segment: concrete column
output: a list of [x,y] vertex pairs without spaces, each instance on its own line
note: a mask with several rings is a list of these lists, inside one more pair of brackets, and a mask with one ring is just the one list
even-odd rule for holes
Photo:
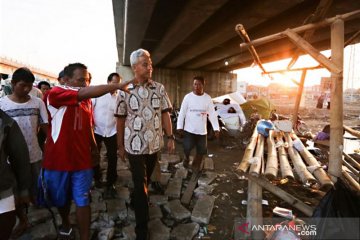
[[117,63],[116,70],[116,72],[120,74],[120,75],[124,81],[128,81],[134,78],[134,75],[132,71],[131,67],[120,65],[122,64]]
[[332,50],[331,58],[332,62],[339,68],[341,69],[341,73],[331,73],[331,90],[330,125],[330,145],[329,168],[329,172],[331,176],[332,181],[336,183],[337,178],[341,176],[342,168],[343,137],[343,65],[344,43],[344,21],[338,18],[331,26],[331,52]]

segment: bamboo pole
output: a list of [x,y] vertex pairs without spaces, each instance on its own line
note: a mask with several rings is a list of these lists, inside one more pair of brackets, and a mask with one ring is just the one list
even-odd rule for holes
[[295,133],[291,135],[294,139],[298,140],[302,147],[302,151],[301,149],[300,154],[309,166],[313,167],[316,169],[311,173],[318,179],[320,183],[322,188],[327,190],[333,187],[333,183],[331,181],[329,177],[324,170],[320,165],[316,159],[303,144]]
[[260,174],[264,152],[264,136],[260,134],[259,135],[257,140],[256,151],[255,149],[254,159],[255,161],[251,164],[249,173],[255,175],[255,176]]
[[[338,19],[347,20],[358,18],[360,17],[360,10],[356,10],[356,11],[351,12],[341,15],[336,16],[331,18],[329,18],[317,23],[313,23],[294,28],[291,30],[296,33],[300,33],[311,29],[316,29],[321,28],[327,26],[331,24],[336,20]],[[251,41],[248,43],[242,43],[240,44],[240,48],[247,47],[250,45],[257,46],[286,37],[285,36],[282,31],[268,36]]]
[[342,159],[343,165],[345,166],[354,174],[359,178],[360,176],[360,172],[358,171],[350,164],[344,159]]
[[297,47],[303,50],[303,51],[307,53],[311,56],[322,65],[327,68],[330,72],[338,73],[342,72],[342,68],[341,68],[335,64],[317,50],[309,43],[302,38],[291,30],[289,29],[288,29],[284,31],[284,33]]
[[352,135],[358,138],[360,138],[360,131],[355,130],[349,127],[344,125],[343,127],[345,131],[346,131]]
[[[247,222],[250,223],[249,229],[251,229],[252,224],[253,225],[262,225],[263,223],[262,202],[262,187],[255,181],[249,180],[248,183],[248,188],[247,209]],[[261,240],[264,239],[264,233],[261,231],[251,231],[251,239],[257,239]]]
[[354,159],[350,156],[344,152],[343,153],[343,154],[346,160],[351,163],[354,167],[360,170],[360,164]]
[[248,144],[245,150],[242,161],[237,169],[237,171],[244,172],[246,172],[248,169],[250,165],[249,161],[253,156],[254,151],[255,149],[258,136],[259,135],[256,126],[255,128]]
[[274,136],[274,132],[275,131],[271,130],[269,131],[269,135],[267,139],[267,150],[268,148],[267,161],[266,166],[265,175],[268,179],[272,179],[276,178],[278,171],[278,159],[276,150],[275,145]]
[[299,176],[302,182],[306,184],[306,183],[310,183],[311,184],[316,182],[316,180],[312,174],[308,171],[306,166],[303,161],[300,155],[293,147],[293,143],[289,133],[285,133],[285,138],[289,145],[288,150],[289,155],[292,161],[296,172]]
[[344,40],[344,21],[340,19],[336,19],[336,21],[332,24],[331,29],[331,42],[332,62],[338,66],[341,70],[340,73],[334,72],[331,73],[331,98],[330,121],[330,144],[329,167],[329,171],[328,171],[331,176],[331,180],[335,183],[337,180],[337,178],[341,176],[342,168],[343,137],[343,62]]
[[[295,179],[293,173],[291,166],[290,166],[286,151],[284,146],[280,146],[279,148],[278,146],[279,157],[280,167],[281,173],[283,178],[288,178],[293,180]],[[282,135],[278,135],[276,139],[277,139],[277,142],[283,142],[283,140]]]
[[293,120],[293,127],[295,127],[298,117],[298,113],[300,106],[301,99],[303,91],[305,79],[307,71],[303,69],[300,82],[296,98],[295,107],[294,105]]
[[358,182],[352,178],[348,172],[347,172],[345,167],[343,165],[342,170],[342,172],[343,176],[347,179],[350,185],[354,187],[357,191],[360,191],[360,186]]
[[245,174],[245,176],[249,179],[249,183],[251,180],[255,182],[265,189],[277,196],[283,200],[296,208],[302,212],[307,216],[312,216],[312,214],[314,210],[313,208],[307,205],[300,200],[294,197],[280,188],[276,186],[275,186],[268,181],[261,177],[252,176],[251,174]]

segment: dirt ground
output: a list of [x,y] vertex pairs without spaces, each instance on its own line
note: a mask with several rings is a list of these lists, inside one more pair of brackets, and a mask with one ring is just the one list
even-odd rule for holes
[[[243,153],[243,148],[237,138],[229,138],[226,146],[221,146],[217,140],[209,141],[208,146],[209,152],[214,160],[215,171],[219,175],[214,182],[217,185],[213,193],[216,198],[214,207],[209,225],[205,226],[207,230],[205,236],[200,239],[232,239],[234,234],[234,223],[237,218],[246,218],[246,210],[247,206],[242,203],[243,200],[247,200],[247,194],[248,182],[246,178],[240,176],[235,170],[242,159]],[[283,184],[279,183],[281,179],[276,179],[273,183],[287,192],[298,198],[310,206],[315,207],[325,193],[313,187],[304,186],[299,182],[293,182],[289,181]],[[317,109],[311,107],[300,109],[299,114],[314,134],[322,129],[330,121],[329,110],[325,109]],[[273,217],[272,211],[275,206],[291,209],[296,216],[300,218],[305,217],[305,215],[268,191],[263,190],[263,199],[268,201],[268,205],[263,205],[263,217]],[[360,125],[360,106],[357,104],[344,105],[344,124],[350,126],[356,126]],[[292,106],[277,106],[277,113],[291,116],[292,112]],[[181,147],[179,144],[176,149],[181,152]]]

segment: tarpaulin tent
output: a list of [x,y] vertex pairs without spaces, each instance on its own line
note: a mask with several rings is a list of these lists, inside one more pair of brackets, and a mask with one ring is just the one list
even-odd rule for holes
[[246,102],[245,98],[244,98],[240,92],[235,92],[231,93],[217,97],[212,99],[215,103],[222,103],[225,98],[226,98],[230,99],[231,103],[233,103],[242,104]]
[[262,97],[263,98],[256,99],[254,100],[250,100],[245,103],[240,105],[247,119],[249,119],[252,113],[254,113],[256,108],[256,110],[261,117],[261,118],[265,119],[269,119],[272,111],[275,110],[275,106],[267,99]]

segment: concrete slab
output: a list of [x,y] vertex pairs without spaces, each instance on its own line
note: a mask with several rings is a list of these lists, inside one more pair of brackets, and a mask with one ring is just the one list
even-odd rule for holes
[[168,201],[168,196],[162,195],[150,195],[149,202],[153,204],[155,204],[159,206],[167,203]]
[[124,240],[134,240],[136,239],[135,228],[135,224],[132,224],[122,228],[122,232],[124,236]]
[[213,159],[209,157],[205,157],[204,160],[204,170],[214,170],[214,163]]
[[163,160],[159,161],[159,163],[161,172],[168,172],[169,161],[168,163],[166,160]]
[[172,178],[174,179],[170,179],[170,181],[165,192],[165,196],[166,195],[171,198],[180,198],[182,183],[182,179],[180,178]]
[[161,221],[160,219],[154,219],[148,223],[148,225],[150,236],[150,240],[168,240],[170,237],[170,228],[166,227]]
[[198,178],[198,183],[200,186],[203,185],[208,185],[213,181],[216,179],[217,175],[216,173],[207,171],[205,174],[205,175],[200,176],[199,180]]
[[127,203],[130,199],[130,193],[129,188],[121,186],[116,186],[116,191],[118,195],[118,198],[122,200],[125,200]]
[[211,194],[215,187],[212,185],[200,185],[199,187],[194,190],[194,194],[196,198],[201,198],[202,196]]
[[163,216],[161,209],[158,205],[152,205],[154,206],[149,206],[149,218],[152,219],[158,218],[162,218]]
[[181,160],[179,155],[177,154],[170,154],[164,153],[162,154],[161,155],[161,161],[165,161],[171,164],[175,164],[180,162]]
[[174,199],[176,200],[169,201],[168,206],[170,215],[177,221],[181,221],[191,217],[191,212],[182,205],[179,199]]
[[122,214],[122,212],[126,212],[127,209],[126,208],[125,200],[116,199],[113,199],[109,200],[105,200],[107,207],[107,212],[112,220],[115,220],[118,216]]
[[133,187],[132,176],[130,170],[121,170],[117,172],[119,173],[118,174],[117,183],[121,186]]
[[192,240],[194,237],[198,232],[200,228],[199,224],[197,223],[189,223],[185,224],[180,224],[174,228],[171,232],[171,238],[177,240]]
[[214,207],[215,198],[216,197],[207,195],[197,200],[197,201],[192,212],[191,220],[198,223],[207,224],[209,223],[213,207]]
[[178,170],[177,168],[174,178],[177,178],[186,179],[188,174],[188,170],[184,168],[179,168]]
[[170,178],[171,178],[171,173],[161,173],[160,180],[160,184],[164,186],[167,186],[168,183]]
[[115,228],[111,227],[113,228],[105,228],[100,230],[97,237],[98,237],[98,240],[109,240],[113,238],[114,237],[115,229]]

